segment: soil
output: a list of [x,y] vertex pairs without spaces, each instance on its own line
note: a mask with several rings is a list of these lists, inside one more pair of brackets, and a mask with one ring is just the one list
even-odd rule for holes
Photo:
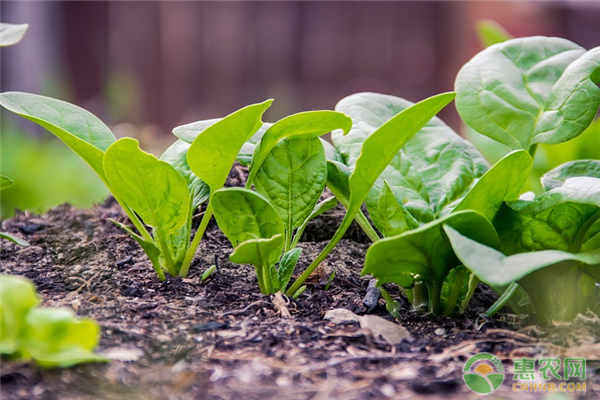
[[[63,204],[40,216],[24,212],[2,223],[2,229],[26,238],[32,246],[22,248],[2,240],[0,252],[0,272],[22,275],[34,281],[44,306],[69,306],[79,315],[97,319],[103,331],[98,350],[115,358],[111,363],[82,365],[67,369],[43,370],[29,363],[3,361],[0,370],[1,399],[281,399],[478,398],[462,381],[462,367],[468,358],[479,351],[493,353],[503,361],[508,373],[498,394],[503,397],[534,398],[542,396],[535,393],[512,393],[512,357],[538,357],[551,351],[564,353],[565,347],[549,347],[547,335],[509,314],[501,314],[491,321],[479,316],[495,300],[488,288],[479,287],[465,316],[441,317],[416,312],[404,301],[400,319],[395,322],[409,330],[412,337],[394,345],[355,322],[335,324],[322,318],[329,309],[344,308],[359,314],[371,313],[392,321],[381,299],[370,312],[363,304],[369,281],[359,275],[368,244],[358,228],[339,244],[312,279],[306,291],[296,300],[285,299],[291,316],[285,317],[272,299],[259,293],[252,267],[229,263],[230,244],[213,222],[201,244],[188,278],[159,282],[140,247],[109,221],[111,217],[123,222],[127,220],[113,199],[85,211]],[[339,209],[313,221],[306,233],[298,269],[305,268],[323,246],[342,216]],[[597,397],[600,380],[592,373],[598,366],[588,359],[587,398]],[[218,272],[202,283],[201,272],[214,263]],[[582,343],[569,341],[566,345],[581,348]],[[327,282],[332,271],[336,278]],[[390,287],[392,295],[399,293]]]

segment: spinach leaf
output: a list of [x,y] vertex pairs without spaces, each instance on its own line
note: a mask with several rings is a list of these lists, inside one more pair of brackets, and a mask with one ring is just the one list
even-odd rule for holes
[[600,89],[597,85],[600,79],[600,47],[588,51],[565,39],[536,36],[509,40],[491,46],[479,53],[463,66],[457,75],[455,83],[457,109],[464,122],[477,131],[514,149],[527,149],[539,143],[561,143],[579,135],[592,121],[600,104]]
[[[453,268],[460,265],[442,231],[442,226],[446,224],[454,227],[468,236],[473,235],[489,245],[497,245],[498,239],[493,226],[485,217],[472,210],[465,210],[456,212],[395,236],[379,240],[370,247],[367,253],[362,274],[369,274],[377,278],[379,284],[393,282],[406,289],[412,289],[412,293],[408,292],[411,302],[417,306],[426,306],[429,312],[438,313],[444,308],[445,313],[449,314],[455,311],[456,304],[440,304],[440,297],[443,285],[464,285],[467,280],[458,281],[455,276],[449,274]],[[458,301],[458,297],[453,300]]]
[[10,46],[16,44],[22,39],[26,32],[28,28],[28,24],[20,24],[0,23],[0,47]]
[[8,177],[4,176],[5,175],[0,175],[0,191],[4,190],[13,185],[13,180]]
[[34,122],[54,134],[76,153],[84,159],[100,177],[104,182],[105,180],[102,164],[103,153],[115,140],[114,135],[106,125],[91,113],[79,107],[60,100],[33,94],[18,92],[5,92],[0,94],[0,105],[10,111]]
[[572,320],[576,315],[589,309],[598,312],[599,293],[595,284],[600,277],[598,269],[600,262],[600,249],[579,253],[556,250],[548,250],[520,253],[508,256],[492,248],[470,239],[448,226],[443,226],[448,236],[455,254],[467,268],[477,275],[479,279],[493,287],[505,287],[515,281],[525,289],[532,303],[539,322],[545,324],[561,320],[565,321]]
[[89,319],[78,319],[70,310],[62,308],[45,308],[37,307],[39,301],[32,283],[28,280],[19,276],[5,275],[0,275],[0,353],[25,360],[32,358],[40,365],[44,367],[66,367],[85,362],[107,361],[105,358],[93,352],[98,343],[100,331],[96,322]]
[[327,179],[327,168],[323,146],[318,138],[295,137],[284,140],[276,145],[265,158],[257,173],[253,182],[257,192],[265,196],[274,207],[281,218],[285,223],[286,246],[290,246],[293,231],[301,225],[312,212],[322,193]]

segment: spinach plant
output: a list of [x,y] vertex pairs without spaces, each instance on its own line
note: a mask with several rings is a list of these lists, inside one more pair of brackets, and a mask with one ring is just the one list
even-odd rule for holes
[[[235,158],[244,142],[253,135],[262,123],[261,116],[271,104],[271,100],[245,107],[231,114],[214,124],[197,136],[191,145],[177,142],[166,151],[161,160],[141,150],[136,139],[126,138],[116,140],[110,129],[95,116],[82,108],[59,100],[37,95],[19,92],[0,93],[0,103],[4,108],[32,121],[50,131],[87,162],[107,186],[123,209],[136,229],[137,233],[123,224],[113,221],[135,239],[147,254],[159,279],[165,280],[165,273],[175,276],[186,276],[200,241],[211,217],[210,194],[222,187]],[[190,243],[193,210],[206,200],[210,200],[199,226]]]
[[79,363],[90,362],[107,361],[105,358],[93,352],[99,341],[100,331],[99,327],[95,321],[86,318],[82,319],[75,317],[71,310],[63,308],[43,308],[37,306],[39,301],[32,283],[24,278],[11,275],[0,275],[0,354],[16,359],[25,360],[33,359],[39,365],[45,367],[68,367]]
[[[486,162],[473,146],[462,139],[438,118],[433,118],[397,151],[389,164],[378,177],[366,197],[366,206],[372,221],[384,238],[375,242],[367,252],[363,273],[373,275],[380,285],[391,282],[398,284],[414,305],[426,308],[431,312],[448,314],[463,310],[469,300],[477,282],[457,261],[442,231],[442,224],[447,223],[481,237],[483,241],[494,243],[495,233],[489,221],[506,198],[516,198],[532,161],[524,150],[511,153],[489,171]],[[410,108],[412,103],[397,97],[373,93],[359,93],[341,100],[335,109],[345,112],[353,118],[353,128],[348,136],[332,135],[333,142],[348,170],[352,171],[359,156],[361,144],[387,120],[397,113]],[[382,290],[389,307],[393,312],[393,300]]]
[[[530,311],[536,314],[538,322],[545,324],[558,320],[567,321],[572,319],[579,313],[588,310],[599,311],[600,290],[597,285],[600,275],[600,160],[580,160],[564,164],[542,176],[544,192],[535,196],[532,192],[523,194],[520,200],[509,202],[501,209],[494,221],[500,240],[499,244],[488,246],[461,234],[448,225],[444,227],[456,254],[463,264],[483,281],[500,291],[516,283],[527,293],[530,303]],[[519,306],[513,302],[511,306]]]
[[304,282],[327,256],[343,236],[353,220],[359,215],[361,206],[379,176],[409,139],[415,135],[432,118],[454,98],[454,93],[443,93],[426,99],[397,113],[376,129],[359,145],[360,151],[354,163],[354,167],[351,171],[340,161],[341,156],[333,154],[328,163],[328,186],[346,208],[346,212],[342,221],[333,237],[321,252],[288,289],[287,294],[292,295],[299,290]]
[[[324,148],[319,136],[336,129],[348,132],[352,121],[343,114],[331,111],[311,111],[288,116],[269,126],[255,146],[246,188],[228,188],[219,190],[214,194],[213,207],[217,223],[235,248],[229,259],[236,263],[254,265],[260,290],[264,295],[286,290],[302,249],[296,247],[308,222],[313,218],[336,205],[335,197],[319,202],[327,179],[327,168]],[[253,184],[256,192],[249,190]]]

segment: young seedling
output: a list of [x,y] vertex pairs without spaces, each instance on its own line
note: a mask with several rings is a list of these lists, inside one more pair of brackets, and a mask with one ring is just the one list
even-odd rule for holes
[[346,213],[339,227],[331,240],[311,264],[287,290],[287,295],[293,295],[300,289],[304,282],[327,256],[341,239],[351,223],[360,212],[360,208],[371,188],[379,176],[408,140],[412,137],[432,118],[454,98],[454,93],[443,93],[424,100],[400,112],[386,122],[377,129],[360,145],[361,149],[360,154],[356,159],[355,166],[349,177],[344,173],[349,170],[335,160],[331,160],[328,167],[328,184],[340,201],[346,208]]
[[100,329],[96,322],[90,319],[78,319],[71,310],[63,308],[43,308],[37,306],[39,302],[33,284],[25,278],[9,275],[0,275],[0,354],[19,360],[27,360],[32,359],[39,365],[45,367],[68,367],[79,363],[108,361],[107,359],[93,352],[99,341]]
[[[334,129],[340,129],[347,132],[351,124],[350,119],[343,114],[330,111],[311,111],[288,116],[270,126],[264,133],[254,151],[246,189],[236,188],[221,189],[215,193],[213,205],[217,222],[235,248],[230,257],[231,261],[242,264],[251,264],[255,266],[260,290],[264,295],[286,290],[302,249],[296,247],[309,221],[337,204],[334,198],[327,199],[317,204],[326,183],[327,171],[324,146],[318,137]],[[254,184],[256,192],[248,190]]]
[[[108,127],[92,114],[82,108],[56,99],[20,92],[6,92],[0,94],[0,104],[5,108],[46,128],[86,161],[107,186],[130,219],[137,232],[120,223],[113,221],[135,239],[147,254],[159,279],[165,280],[165,273],[175,276],[186,276],[200,241],[212,215],[209,194],[222,187],[237,154],[245,141],[253,135],[261,124],[262,113],[271,105],[271,100],[245,107],[227,116],[198,135],[191,146],[176,144],[168,149],[161,160],[140,149],[137,140],[130,138],[123,138],[117,141]],[[190,243],[192,214],[194,209],[208,199],[209,203],[198,229]]]
[[500,238],[500,246],[486,246],[460,234],[449,227],[445,227],[455,252],[464,264],[483,281],[500,291],[517,283],[527,294],[531,304],[530,311],[535,313],[539,323],[548,324],[554,321],[568,321],[588,309],[598,312],[600,292],[596,284],[599,278],[600,250],[600,160],[581,160],[567,163],[545,174],[542,179],[544,192],[538,195],[526,192],[519,201],[507,203],[498,214],[494,222]]

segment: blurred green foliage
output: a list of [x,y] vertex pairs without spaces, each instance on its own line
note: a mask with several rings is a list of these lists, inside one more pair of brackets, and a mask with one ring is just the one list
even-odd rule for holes
[[78,207],[88,207],[103,200],[109,192],[87,164],[56,139],[50,136],[35,137],[19,131],[5,122],[5,126],[1,134],[0,159],[0,172],[14,180],[14,184],[0,194],[0,220],[14,215],[15,209],[43,212],[61,203],[68,202]]
[[[544,173],[555,167],[568,161],[580,159],[600,159],[600,119],[596,119],[590,125],[582,134],[575,138],[564,143],[552,145],[546,144],[538,145],[535,155],[534,161],[534,165],[527,189],[536,192],[541,190],[539,179]],[[504,145],[478,133],[466,126],[464,133],[467,139],[473,143],[488,160],[490,163],[494,163],[504,155],[510,151],[509,147]]]

